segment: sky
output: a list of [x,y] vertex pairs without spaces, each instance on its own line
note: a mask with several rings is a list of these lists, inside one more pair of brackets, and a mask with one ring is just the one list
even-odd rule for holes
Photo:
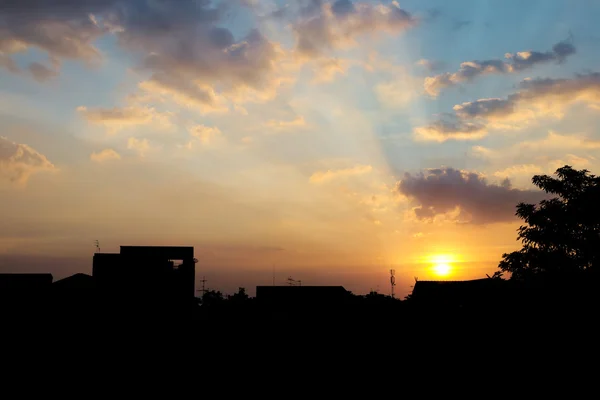
[[530,182],[534,174],[550,174],[563,165],[600,172],[600,35],[595,27],[600,14],[600,3],[592,0],[481,1],[220,0],[0,0],[0,272],[51,272],[56,280],[79,272],[90,273],[96,239],[102,252],[119,252],[119,245],[182,245],[195,247],[198,283],[205,276],[209,288],[231,293],[244,286],[253,295],[255,285],[284,284],[289,276],[305,285],[342,285],[359,295],[373,290],[390,294],[390,268],[395,270],[397,296],[407,295],[416,279],[478,279],[495,272],[503,253],[518,250],[516,204],[546,198]]

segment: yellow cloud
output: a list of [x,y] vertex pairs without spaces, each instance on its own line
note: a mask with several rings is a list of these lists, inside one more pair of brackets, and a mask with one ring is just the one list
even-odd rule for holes
[[265,125],[270,128],[280,131],[284,130],[288,130],[301,127],[305,127],[307,124],[303,116],[297,116],[295,119],[287,121],[283,120],[269,120]]
[[333,81],[337,75],[345,75],[349,67],[350,63],[349,61],[339,59],[331,58],[333,59],[320,60],[315,62],[313,68],[314,77],[312,83],[327,83]]
[[153,127],[170,129],[172,126],[170,119],[173,113],[164,113],[156,111],[155,108],[136,106],[105,108],[97,108],[89,109],[85,106],[81,106],[76,109],[87,121],[91,123],[103,125],[107,128],[109,133],[113,134],[125,128],[138,125],[146,125],[152,123]]
[[309,180],[312,183],[317,183],[315,184],[326,182],[340,177],[351,176],[359,175],[369,173],[373,169],[371,165],[357,165],[351,168],[339,169],[335,170],[319,171],[312,174]]
[[149,141],[146,139],[139,139],[134,137],[130,137],[128,140],[128,146],[127,144],[128,149],[130,149],[136,151],[141,157],[145,157],[146,154],[151,148]]
[[103,150],[99,152],[95,152],[90,155],[90,159],[95,162],[102,162],[110,160],[116,160],[121,159],[121,157],[119,153],[112,149],[103,149]]
[[10,141],[7,137],[0,136],[0,176],[9,180],[9,181],[21,184],[25,184],[31,175],[43,171],[53,171],[57,169],[45,156],[29,146],[25,144],[21,144]]
[[188,143],[187,147],[191,149],[193,146],[192,142],[198,142],[205,146],[207,145],[214,144],[216,140],[222,136],[222,133],[219,128],[215,127],[210,127],[203,125],[199,124],[189,128],[188,131],[193,140]]

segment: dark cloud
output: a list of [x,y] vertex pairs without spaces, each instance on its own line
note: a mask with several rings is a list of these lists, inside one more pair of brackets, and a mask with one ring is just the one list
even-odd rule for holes
[[462,120],[468,120],[469,118],[503,116],[509,115],[514,112],[515,102],[513,98],[504,99],[494,98],[488,99],[480,99],[473,102],[467,102],[454,106],[455,114]]
[[338,16],[343,16],[355,12],[355,8],[353,3],[349,0],[338,0],[333,3],[332,8],[331,8],[333,13]]
[[[46,52],[53,60],[73,59],[91,63],[102,60],[102,53],[93,45],[97,38],[109,33],[116,34],[119,44],[141,58],[140,67],[149,71],[164,86],[176,83],[168,89],[177,93],[181,87],[190,87],[192,92],[198,84],[228,88],[246,86],[259,89],[270,79],[274,61],[277,56],[276,47],[257,30],[251,31],[237,40],[231,31],[221,26],[226,11],[231,8],[228,2],[214,2],[210,0],[179,0],[175,2],[168,0],[2,0],[0,4],[0,65],[14,72],[19,72],[10,55],[35,47]],[[44,80],[56,75],[57,71],[38,63],[30,65],[29,71],[37,80]]]
[[536,203],[547,197],[544,192],[512,188],[508,178],[500,184],[490,184],[482,175],[472,172],[461,171],[449,167],[437,169],[432,169],[413,175],[406,173],[403,179],[397,183],[396,190],[411,199],[419,206],[415,210],[416,217],[423,220],[430,219],[438,215],[460,210],[459,220],[475,224],[485,224],[510,221],[515,219],[516,206],[519,202]]
[[51,79],[55,77],[59,74],[58,70],[54,68],[50,68],[42,64],[37,62],[33,62],[28,67],[29,71],[36,80],[40,82],[44,82]]
[[105,28],[101,27],[91,15],[106,12],[118,2],[114,0],[86,0],[82,1],[72,0],[2,0],[0,4],[0,53],[8,55],[27,50],[29,48],[37,48],[48,53],[52,57],[83,60],[89,63],[96,61],[101,58],[100,52],[94,47],[93,42],[107,32]]
[[445,73],[431,77],[426,78],[424,85],[425,90],[431,95],[435,96],[444,88],[465,82],[469,82],[482,75],[489,74],[499,74],[516,73],[531,68],[535,65],[554,61],[560,63],[565,61],[567,57],[575,53],[577,48],[571,43],[566,41],[555,44],[551,51],[544,52],[532,51],[526,51],[504,54],[507,61],[500,59],[467,61],[462,63],[458,71],[454,73]]
[[303,55],[311,57],[316,57],[327,51],[338,47],[359,36],[375,32],[381,32],[396,33],[416,25],[417,21],[412,15],[398,6],[395,2],[388,5],[364,3],[358,4],[348,0],[338,0],[332,3],[313,0],[306,3],[298,12],[292,24],[297,39],[296,50]]
[[577,74],[574,79],[555,79],[549,78],[527,79],[523,80],[519,85],[520,91],[512,96],[520,100],[529,100],[541,98],[549,96],[557,97],[563,100],[575,99],[580,96],[586,96],[591,100],[600,101],[600,73],[596,72],[586,74]]
[[426,11],[426,15],[424,19],[427,21],[432,21],[438,18],[443,14],[442,11],[436,8],[434,8]]
[[453,23],[452,28],[452,30],[457,31],[463,28],[465,28],[471,25],[472,23],[472,21],[465,20],[461,20]]
[[415,128],[415,133],[418,137],[428,140],[443,141],[449,139],[476,139],[485,134],[489,127],[504,128],[525,126],[526,122],[538,115],[543,115],[547,112],[555,116],[560,116],[566,107],[575,102],[581,102],[600,107],[600,73],[595,72],[587,74],[580,74],[571,79],[525,79],[519,85],[519,90],[503,99],[499,98],[480,99],[472,102],[467,102],[453,106],[454,114],[446,114],[441,118],[425,126]]

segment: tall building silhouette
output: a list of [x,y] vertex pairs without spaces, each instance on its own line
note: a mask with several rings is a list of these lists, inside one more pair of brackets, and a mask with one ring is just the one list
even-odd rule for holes
[[187,300],[195,298],[195,264],[194,247],[151,246],[120,246],[120,253],[95,253],[93,259],[93,268],[92,275],[99,291],[105,296],[118,297],[132,297],[161,300]]

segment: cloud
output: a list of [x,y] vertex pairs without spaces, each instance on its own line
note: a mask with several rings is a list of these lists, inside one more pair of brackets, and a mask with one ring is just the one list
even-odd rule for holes
[[511,166],[499,171],[494,172],[494,176],[501,179],[512,178],[519,176],[524,176],[528,179],[537,174],[541,174],[545,172],[540,166],[533,164],[520,164]]
[[531,122],[541,117],[563,118],[567,106],[577,103],[583,103],[592,108],[600,105],[600,73],[578,74],[572,79],[554,79],[548,78],[532,79],[528,78],[523,80],[518,86],[519,90],[505,98],[486,98],[453,106],[454,113],[445,114],[436,121],[425,126],[415,128],[414,132],[417,139],[442,141],[450,139],[467,140],[477,139],[486,135],[489,129],[523,129]]
[[48,171],[52,171],[56,169],[54,165],[43,155],[26,144],[20,144],[10,141],[7,137],[0,136],[0,177],[16,183],[25,184],[31,175],[39,172]]
[[416,127],[414,131],[416,140],[432,141],[443,142],[450,139],[459,140],[475,140],[484,137],[487,133],[485,126],[476,123],[468,122],[464,122],[455,118],[451,118],[444,120],[441,119],[426,126]]
[[403,107],[416,97],[422,93],[421,80],[416,78],[410,74],[404,66],[399,64],[388,58],[382,56],[373,50],[364,62],[361,63],[363,68],[367,71],[377,73],[377,79],[384,79],[374,87],[374,91],[380,103],[384,106],[392,108]]
[[213,88],[209,85],[179,77],[161,73],[153,75],[150,79],[143,81],[138,84],[139,89],[150,96],[149,99],[160,99],[164,97],[168,97],[178,105],[190,108],[197,108],[201,113],[216,112],[225,112],[229,109],[226,99],[222,96],[216,93]]
[[[208,145],[215,142],[214,141],[222,135],[222,133],[217,127],[210,127],[203,125],[195,125],[188,130],[191,137],[195,139],[204,145]],[[187,147],[192,148],[192,142],[189,142]]]
[[424,68],[430,71],[436,71],[443,67],[444,63],[439,61],[430,60],[424,59],[419,59],[415,64]]
[[403,179],[396,184],[398,192],[408,197],[418,205],[414,210],[416,217],[421,220],[430,220],[439,215],[456,212],[457,222],[466,222],[474,224],[485,224],[515,220],[516,205],[520,202],[536,203],[546,197],[543,192],[511,188],[510,180],[505,180],[500,184],[491,184],[481,175],[475,172],[461,171],[448,167],[437,169],[430,169],[415,175],[406,173]]
[[589,137],[577,134],[561,134],[550,130],[545,138],[536,140],[523,141],[515,145],[515,150],[521,151],[524,150],[529,150],[533,152],[547,152],[553,150],[555,150],[563,152],[569,150],[583,150],[600,149],[600,140],[591,139]]
[[[20,1],[4,1],[0,3],[0,53],[6,57],[35,48],[47,53],[52,59],[64,59],[79,60],[89,64],[94,64],[102,59],[102,53],[93,45],[94,41],[109,31],[107,27],[100,25],[94,15],[98,13],[105,13],[118,2],[114,0],[89,0],[85,1],[69,0],[22,0]],[[33,64],[34,76],[40,77],[40,71],[39,64]],[[43,73],[46,77],[50,75]]]
[[587,168],[596,160],[595,154],[600,147],[600,141],[581,134],[561,134],[550,130],[547,135],[540,138],[518,142],[506,147],[493,149],[481,146],[473,146],[468,155],[485,160],[492,170],[497,170],[492,174],[499,178],[509,177],[514,182],[530,185],[532,176],[537,173],[552,174],[561,166],[570,165],[578,169]]
[[270,128],[277,131],[291,130],[294,129],[307,126],[307,124],[303,116],[297,116],[296,118],[287,121],[283,120],[269,120],[265,125]]
[[497,59],[478,61],[469,61],[461,63],[459,70],[454,73],[445,73],[431,77],[426,78],[424,84],[425,91],[432,96],[437,96],[442,89],[456,85],[465,82],[470,82],[480,76],[488,74],[504,74],[520,72],[531,68],[537,64],[552,62],[564,62],[566,58],[576,52],[575,46],[567,42],[559,42],[553,46],[552,50],[547,52],[529,51],[523,51],[515,53],[506,53],[505,57],[508,61]]
[[59,75],[59,69],[60,64],[56,62],[54,67],[50,68],[40,63],[36,62],[32,62],[28,67],[28,69],[32,76],[39,82],[44,82],[54,78]]
[[[176,7],[168,0],[85,0],[25,0],[0,2],[0,66],[18,72],[10,56],[34,47],[44,51],[54,60],[72,59],[95,65],[104,58],[94,42],[104,35],[111,34],[116,36],[118,44],[138,60],[137,70],[151,75],[145,89],[162,88],[161,94],[174,94],[177,98],[185,97],[210,105],[210,89],[234,93],[244,86],[259,91],[272,91],[278,82],[277,60],[283,53],[277,44],[267,39],[259,30],[253,29],[238,38],[222,24],[232,9],[243,4],[224,1],[215,3],[207,0],[179,0]],[[35,77],[45,79],[51,76],[50,71],[35,63],[32,73]]]
[[138,106],[119,107],[107,108],[97,108],[89,109],[85,106],[81,106],[76,109],[87,121],[91,123],[103,125],[108,129],[109,133],[115,133],[127,127],[139,125],[146,125],[152,123],[154,127],[169,128],[172,126],[170,121],[171,113],[162,113],[157,111],[153,108]]
[[[240,93],[254,90],[259,92],[271,90],[278,78],[277,63],[283,54],[278,45],[270,41],[257,30],[253,30],[240,41],[234,41],[232,33],[224,28],[199,25],[194,28],[200,31],[200,35],[194,31],[181,36],[173,34],[160,41],[142,41],[141,48],[147,52],[142,63],[142,69],[152,72],[150,83],[145,85],[146,90],[160,88],[163,94],[169,94],[178,99],[182,98],[207,106],[215,106],[215,88],[218,84],[221,92],[239,100]],[[126,42],[133,47],[137,44],[134,38]]]
[[457,31],[464,28],[469,26],[472,25],[472,21],[464,20],[458,20],[453,23],[452,28],[453,31]]
[[151,148],[150,144],[148,140],[144,138],[143,139],[139,139],[134,137],[130,137],[128,140],[127,144],[127,148],[136,151],[139,155],[140,157],[144,157]]
[[381,83],[375,86],[374,90],[380,102],[386,106],[394,108],[400,108],[405,106],[410,103],[413,98],[418,95],[419,89],[420,89],[415,79],[407,74],[403,74],[403,75],[395,77],[395,79],[389,82]]
[[333,170],[321,171],[316,172],[312,174],[309,180],[312,183],[318,184],[333,180],[341,177],[361,175],[371,172],[373,168],[371,165],[356,165],[356,166],[349,168]]
[[394,1],[388,5],[379,4],[375,5],[366,3],[362,4],[356,4],[348,0],[338,0],[332,3],[328,3],[317,0],[312,0],[299,13],[299,18],[293,23],[292,27],[296,37],[296,50],[300,55],[310,58],[322,56],[328,51],[350,44],[359,36],[381,32],[393,34],[398,33],[416,25],[417,21],[411,14],[400,8],[398,2]]
[[335,79],[337,75],[345,75],[350,65],[351,64],[347,61],[335,58],[319,60],[313,65],[313,70],[314,74],[313,83],[326,83],[331,82]]
[[121,157],[119,153],[112,149],[103,149],[103,150],[99,152],[95,152],[90,155],[90,159],[95,162],[100,162],[98,163],[104,162],[110,160],[116,160],[121,159]]

